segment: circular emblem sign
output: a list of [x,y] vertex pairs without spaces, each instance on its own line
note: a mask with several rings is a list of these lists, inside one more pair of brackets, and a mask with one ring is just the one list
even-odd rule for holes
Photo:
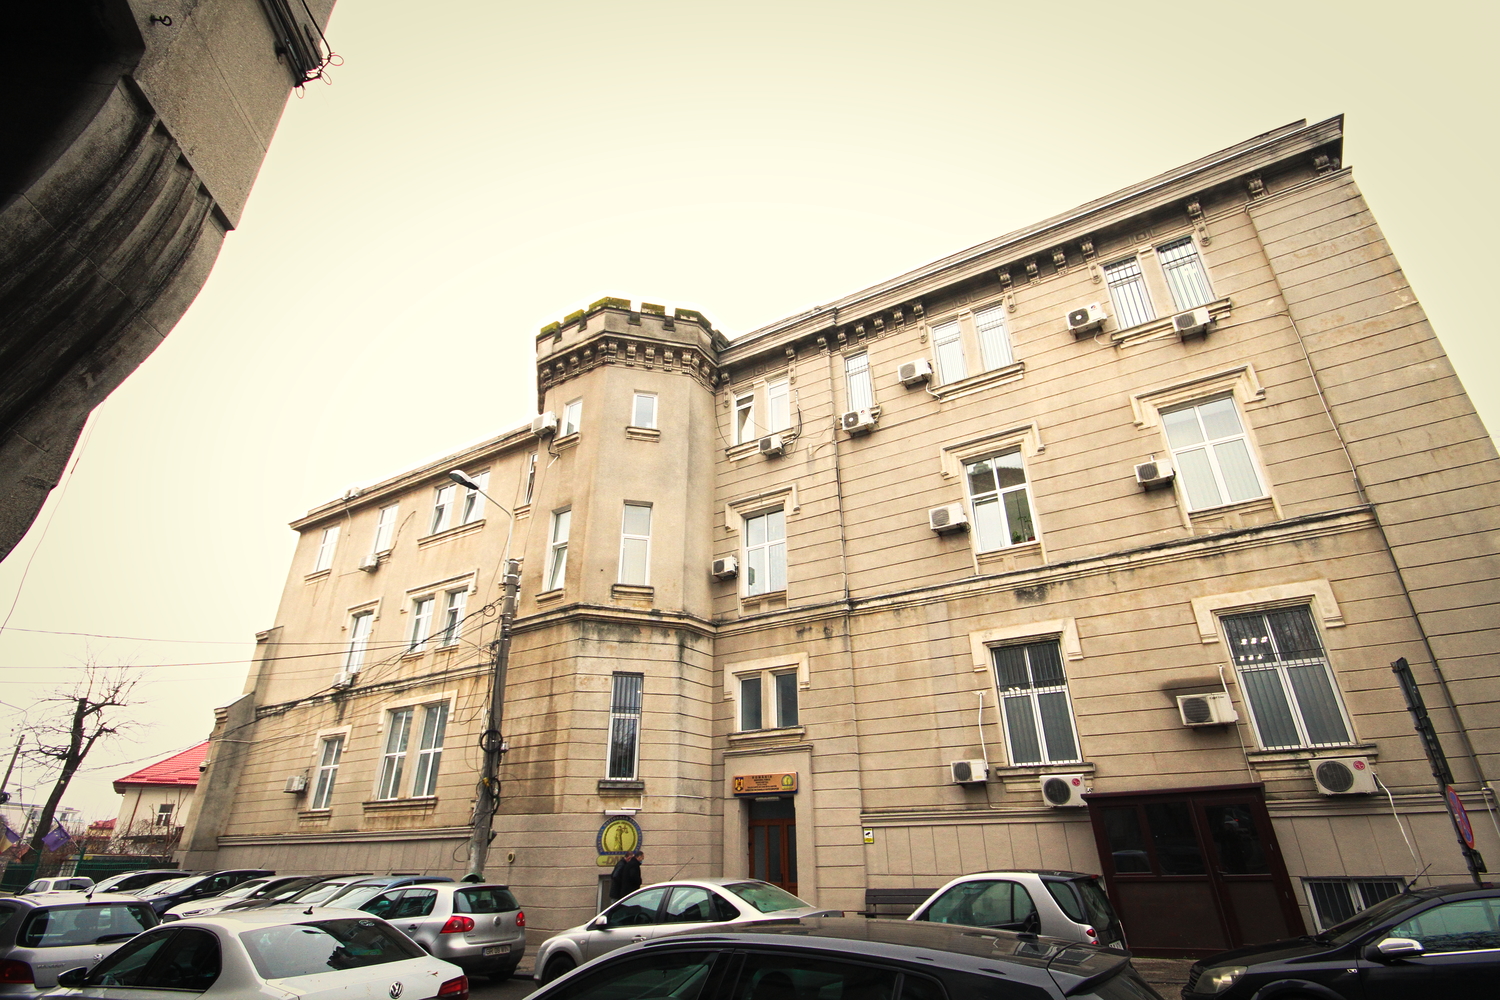
[[611,817],[600,827],[596,836],[596,844],[597,864],[601,866],[613,865],[624,854],[641,849],[642,835],[639,825],[630,817]]
[[401,981],[396,981],[389,987],[388,994],[392,1000],[399,1000],[404,991],[404,987]]

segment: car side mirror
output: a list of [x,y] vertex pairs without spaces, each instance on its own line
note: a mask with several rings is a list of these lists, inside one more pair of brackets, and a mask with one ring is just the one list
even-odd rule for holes
[[89,971],[87,967],[79,967],[60,973],[56,980],[59,986],[74,988],[83,986]]
[[172,913],[166,913],[161,915],[160,922],[163,923],[177,921],[181,919],[181,915]]
[[1366,949],[1365,958],[1374,961],[1389,961],[1397,959],[1419,956],[1424,953],[1424,947],[1420,942],[1409,938],[1390,937],[1382,940]]

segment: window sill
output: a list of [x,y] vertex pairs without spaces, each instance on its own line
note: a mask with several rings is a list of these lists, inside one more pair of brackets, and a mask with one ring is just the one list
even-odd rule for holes
[[745,595],[741,597],[742,610],[749,612],[755,612],[765,610],[774,610],[785,608],[787,603],[787,591],[783,589],[754,595]]
[[474,532],[483,528],[486,523],[485,519],[481,518],[474,521],[419,538],[417,544],[419,549],[434,544],[439,544],[452,538]]
[[745,731],[730,733],[728,738],[731,745],[749,745],[774,744],[784,742],[798,742],[805,738],[806,733],[804,725]]
[[1042,565],[1042,554],[1039,539],[996,549],[976,553],[977,564],[982,571],[1004,572],[1016,569],[1036,568]]
[[929,390],[933,395],[942,400],[964,397],[999,385],[1020,380],[1024,376],[1025,362],[1013,362],[1012,364],[980,373],[957,381],[937,386]]
[[331,567],[322,570],[318,570],[308,574],[304,577],[305,583],[313,583],[331,576]]
[[1246,750],[1246,757],[1254,764],[1270,764],[1287,763],[1297,765],[1302,765],[1318,757],[1340,755],[1355,755],[1373,758],[1378,757],[1378,745],[1374,743],[1351,743],[1340,746],[1329,746]]
[[367,800],[361,804],[365,812],[372,812],[431,811],[437,804],[438,800],[437,796],[428,796],[388,800]]
[[627,426],[624,431],[627,439],[654,443],[659,441],[661,436],[661,429],[631,426]]
[[1274,500],[1267,496],[1260,498],[1187,512],[1187,517],[1192,527],[1211,531],[1230,530],[1264,524],[1278,520]]
[[[1117,347],[1125,347],[1166,338],[1181,339],[1174,329],[1173,318],[1176,313],[1170,314],[1126,329],[1115,331],[1109,334],[1110,342]],[[1213,324],[1231,315],[1231,300],[1226,297],[1196,308],[1208,308]],[[1193,336],[1206,337],[1213,332],[1211,328]]]
[[635,585],[616,583],[611,586],[611,598],[617,600],[623,600],[650,605],[654,603],[654,587],[646,585]]
[[773,435],[778,435],[782,438],[784,446],[789,446],[796,440],[797,435],[794,429],[789,427],[777,430],[769,430],[757,437],[725,449],[725,455],[729,460],[738,461],[750,457],[759,455],[759,443],[761,438]]
[[534,598],[535,602],[539,605],[556,602],[564,596],[565,592],[565,588],[557,588],[552,590],[537,594]]
[[1079,773],[1092,775],[1095,771],[1095,763],[1087,761],[1045,763],[1001,766],[992,766],[990,770],[991,778],[995,780],[1018,779],[1034,780],[1053,773]]
[[579,439],[579,433],[575,431],[569,434],[560,436],[554,439],[552,445],[552,452],[559,453],[577,446]]
[[299,821],[325,821],[331,819],[331,808],[325,808],[321,809],[316,809],[298,810],[297,817]]
[[645,784],[643,780],[637,779],[600,779],[597,784],[597,793],[638,793],[644,791]]

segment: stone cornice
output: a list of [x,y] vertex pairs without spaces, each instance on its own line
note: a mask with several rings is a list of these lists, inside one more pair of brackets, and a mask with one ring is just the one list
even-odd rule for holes
[[717,634],[717,629],[711,621],[690,614],[649,609],[642,610],[578,603],[572,603],[553,609],[519,618],[512,625],[510,634],[515,635],[551,627],[567,622],[583,620],[626,626],[687,630],[711,638]]
[[539,398],[549,389],[603,365],[619,365],[691,377],[706,389],[713,390],[717,383],[719,369],[716,361],[701,349],[660,338],[603,329],[563,352],[538,362],[537,383]]
[[446,839],[465,840],[473,833],[471,828],[461,826],[382,831],[334,830],[316,833],[220,835],[217,839],[219,848],[258,846],[373,843],[398,841]]

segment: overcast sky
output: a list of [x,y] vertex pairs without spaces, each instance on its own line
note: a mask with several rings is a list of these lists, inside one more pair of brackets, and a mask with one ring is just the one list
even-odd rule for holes
[[[1038,220],[1286,123],[1345,114],[1349,164],[1489,428],[1500,426],[1492,237],[1500,228],[1494,168],[1497,95],[1491,70],[1500,5],[1474,2],[1054,3],[627,3],[341,0],[326,34],[345,64],[289,103],[238,230],[229,234],[209,282],[164,345],[96,412],[62,486],[0,572],[0,715],[14,739],[86,661],[138,664],[144,676],[132,730],[96,751],[65,801],[100,819],[119,809],[109,780],[206,737],[214,709],[241,692],[254,633],[273,625],[295,538],[285,524],[357,482],[375,481],[518,424],[536,411],[533,340],[539,327],[606,294],[699,309],[731,337]],[[10,788],[40,802],[45,772],[23,763]]]

